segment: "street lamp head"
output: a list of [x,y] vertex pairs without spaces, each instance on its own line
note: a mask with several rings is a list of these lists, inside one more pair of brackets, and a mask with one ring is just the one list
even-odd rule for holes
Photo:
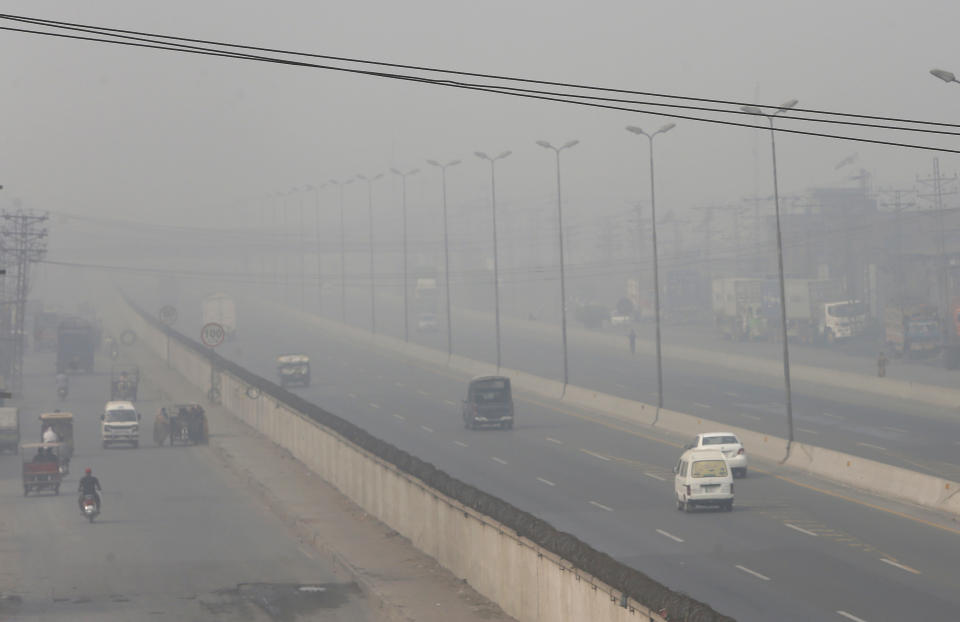
[[766,114],[758,107],[749,105],[743,105],[739,108],[744,112],[749,114],[762,115]]
[[491,160],[490,159],[486,154],[482,152],[476,151],[475,156],[481,159],[487,160]]
[[535,143],[539,146],[549,149],[554,149],[554,148],[549,142],[541,140],[539,140]]
[[572,140],[570,141],[569,141],[560,148],[562,149],[566,149],[571,148],[577,145],[581,141],[577,140]]
[[457,165],[461,163],[461,161],[459,160],[455,160],[448,162],[446,166],[448,167]]
[[407,175],[414,175],[418,173],[419,172],[419,168],[415,168],[410,170],[407,172]]
[[676,123],[668,123],[660,128],[657,132],[659,134],[665,133],[671,130],[676,127]]
[[376,175],[370,180],[371,182],[376,181],[384,177],[384,173],[380,173]]
[[510,156],[513,152],[511,150],[507,150],[498,155],[496,159],[498,160],[503,159]]
[[945,82],[956,82],[957,80],[953,73],[945,70],[939,69],[931,69],[929,73]]
[[792,99],[780,105],[778,112],[786,111],[795,107],[798,103],[798,99]]
[[395,168],[391,168],[390,171],[395,174],[398,175],[403,176],[403,173],[397,169]]
[[439,167],[441,166],[437,161],[433,160],[427,160],[428,164],[432,165],[433,166]]
[[637,126],[631,126],[626,126],[626,130],[632,133],[639,135],[646,135],[646,134],[643,129]]
[[365,175],[361,174],[357,174],[356,177],[358,179],[366,181],[368,179]]

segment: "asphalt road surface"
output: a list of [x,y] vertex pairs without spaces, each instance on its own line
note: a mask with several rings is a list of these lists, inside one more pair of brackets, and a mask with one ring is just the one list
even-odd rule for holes
[[[313,356],[313,387],[295,391],[445,470],[555,524],[676,589],[684,591],[741,620],[861,620],[954,619],[960,603],[960,583],[953,569],[960,550],[960,530],[941,517],[867,497],[817,481],[753,466],[749,479],[737,481],[736,509],[731,514],[705,511],[685,515],[676,511],[671,472],[682,439],[642,430],[547,400],[519,395],[517,429],[510,431],[466,431],[459,417],[459,402],[465,390],[465,377],[331,338],[305,323],[279,318],[259,305],[241,305],[239,338],[217,350],[269,378],[276,375],[273,357],[280,352],[305,352]],[[198,323],[188,310],[180,328],[188,332]],[[739,399],[760,402],[753,386]],[[549,356],[528,343],[538,361]],[[524,348],[514,342],[511,357]],[[714,379],[715,387],[727,388],[722,380]]]
[[[140,448],[100,448],[98,419],[107,398],[108,365],[100,360],[98,374],[72,377],[68,401],[57,403],[53,381],[53,354],[30,356],[21,419],[24,443],[39,437],[38,413],[58,408],[75,413],[76,453],[60,495],[38,494],[23,497],[19,456],[6,454],[0,457],[0,619],[32,621],[236,620],[292,622],[296,620],[350,621],[370,619],[366,604],[356,585],[337,583],[330,566],[308,558],[294,537],[205,447],[156,447],[150,433],[158,394],[146,378],[137,404],[144,416]],[[88,465],[103,485],[103,513],[90,525],[77,509],[77,481]]]

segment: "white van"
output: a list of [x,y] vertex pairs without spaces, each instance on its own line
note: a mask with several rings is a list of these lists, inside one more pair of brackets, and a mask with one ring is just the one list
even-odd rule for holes
[[103,448],[107,448],[110,444],[121,443],[129,444],[136,448],[139,442],[139,429],[140,415],[136,411],[134,405],[128,401],[112,401],[107,403],[104,413],[101,417],[101,435]]
[[686,450],[681,456],[675,470],[675,489],[678,510],[689,511],[696,505],[715,505],[727,511],[732,511],[734,500],[734,484],[731,470],[724,456],[719,450]]

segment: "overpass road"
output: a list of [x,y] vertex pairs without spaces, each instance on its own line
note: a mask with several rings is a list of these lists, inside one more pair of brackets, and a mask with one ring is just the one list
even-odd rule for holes
[[[105,403],[109,379],[106,373],[73,377],[68,401],[57,403],[53,381],[53,354],[30,355],[20,416],[24,442],[40,436],[38,413],[58,408],[75,413],[76,456],[59,496],[40,494],[23,497],[18,455],[0,455],[0,620],[118,621],[145,620],[207,621],[211,620],[288,621],[299,619],[334,621],[370,620],[367,604],[354,584],[338,583],[330,566],[309,558],[291,532],[203,447],[156,447],[148,433],[159,392],[145,380],[138,406],[145,415],[140,448],[100,448],[99,415]],[[104,490],[103,514],[91,525],[80,514],[75,493],[79,476],[88,465],[100,479]],[[303,586],[323,586],[323,591],[298,589]],[[110,368],[101,361],[99,370]]]
[[[220,347],[220,353],[270,378],[275,375],[273,356],[284,351],[304,351],[314,358],[314,386],[297,392],[460,478],[516,504],[669,585],[705,601],[740,620],[858,620],[953,619],[960,601],[953,565],[960,550],[960,529],[938,515],[860,495],[847,489],[756,465],[748,479],[737,481],[737,506],[733,513],[698,512],[686,515],[675,511],[671,470],[683,439],[639,429],[544,399],[519,395],[517,428],[512,431],[465,431],[459,418],[459,404],[467,379],[445,369],[425,366],[326,335],[307,323],[278,315],[262,305],[241,304],[242,329],[238,340]],[[187,312],[182,328],[186,327],[195,322]]]

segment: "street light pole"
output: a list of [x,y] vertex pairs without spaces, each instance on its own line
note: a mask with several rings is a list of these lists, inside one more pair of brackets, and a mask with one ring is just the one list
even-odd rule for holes
[[332,180],[329,183],[337,185],[339,193],[339,215],[340,253],[341,293],[341,314],[342,322],[346,324],[346,289],[345,266],[345,236],[344,197],[344,186],[353,182],[353,178],[344,181]]
[[564,150],[576,146],[580,141],[572,140],[559,147],[555,147],[548,142],[543,140],[535,142],[539,146],[554,151],[556,158],[557,203],[560,271],[561,297],[561,316],[563,360],[563,390],[564,394],[569,380],[568,363],[567,330],[566,311],[565,276],[563,234],[560,153]]
[[795,106],[799,102],[795,99],[784,103],[772,113],[767,113],[755,106],[741,106],[741,110],[746,113],[764,116],[769,123],[771,144],[774,195],[779,287],[782,349],[788,433],[787,458],[794,438],[794,434],[788,340],[785,286],[780,208],[779,199],[774,117],[786,112]]
[[319,186],[307,185],[306,189],[315,191],[315,232],[317,259],[317,285],[318,289],[317,294],[317,311],[318,315],[322,315],[323,310],[322,303],[323,298],[322,293],[323,280],[322,271],[322,255],[320,223],[321,216],[320,205],[320,190],[326,187],[329,184],[320,184]]
[[407,203],[406,182],[408,176],[414,175],[419,172],[419,169],[412,169],[404,173],[394,167],[390,171],[401,177],[402,183],[402,230],[403,274],[403,311],[404,333],[404,340],[409,342],[408,300],[408,268]]
[[374,227],[373,222],[373,210],[372,191],[373,183],[383,177],[382,173],[369,178],[361,174],[356,177],[366,182],[368,189],[368,214],[369,236],[369,264],[371,325],[371,333],[376,333],[375,281]]
[[448,232],[448,222],[446,172],[449,167],[459,164],[461,160],[455,160],[442,164],[434,160],[427,160],[428,164],[437,167],[441,169],[442,185],[442,199],[444,250],[446,302],[447,343],[448,351],[448,357],[452,355],[452,327],[451,304]]
[[650,134],[635,126],[626,126],[627,131],[635,134],[644,136],[648,139],[650,175],[651,219],[653,267],[653,280],[654,292],[657,382],[658,415],[663,406],[662,360],[661,337],[661,321],[660,314],[658,254],[656,223],[655,190],[654,159],[653,143],[655,136],[665,133],[674,128],[676,124],[670,123]]
[[508,150],[495,157],[491,158],[482,152],[475,152],[476,156],[490,163],[491,179],[491,194],[492,216],[493,240],[494,275],[495,322],[496,342],[496,361],[498,373],[501,366],[501,341],[500,318],[499,283],[498,255],[496,197],[495,170],[496,162],[509,156],[512,152]]

